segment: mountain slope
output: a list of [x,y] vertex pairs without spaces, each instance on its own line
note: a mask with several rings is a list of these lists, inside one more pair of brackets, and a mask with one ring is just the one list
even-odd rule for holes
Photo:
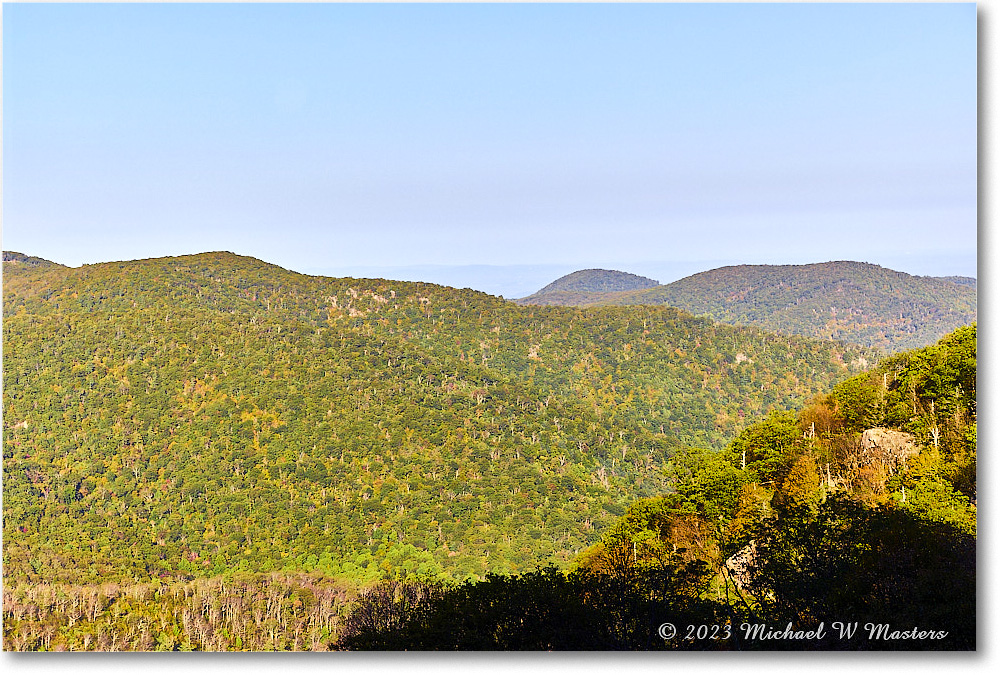
[[532,295],[516,301],[520,304],[533,305],[569,305],[578,303],[602,294],[629,291],[636,291],[656,287],[660,283],[652,279],[614,270],[589,269],[579,271],[563,276]]
[[936,279],[942,280],[974,288],[977,288],[977,279],[972,277],[958,276],[946,276],[944,277],[933,277]]
[[[958,329],[930,347],[897,354],[872,369],[842,382],[797,411],[778,411],[744,429],[722,452],[678,456],[672,494],[634,503],[601,542],[577,559],[580,567],[618,575],[698,560],[714,572],[736,612],[753,603],[753,621],[814,625],[853,612],[860,619],[895,625],[937,625],[948,642],[896,641],[893,649],[975,649],[976,529],[977,328],[973,325]],[[809,640],[796,649],[884,649],[886,643],[848,644],[836,636],[824,643]],[[728,592],[732,582],[743,590],[739,597]],[[707,596],[722,597],[720,589]]]
[[874,356],[871,351],[713,323],[670,307],[524,308],[481,293],[419,283],[310,277],[227,252],[86,266],[79,268],[6,266],[4,278],[4,570],[11,579],[87,581],[162,575],[204,576],[234,570],[312,570],[366,580],[387,573],[469,575],[567,563],[576,551],[594,541],[631,500],[664,490],[662,467],[679,446],[719,447],[737,428],[773,408],[793,405],[857,371]]
[[601,292],[639,290],[660,285],[655,280],[624,272],[614,270],[594,269],[588,269],[575,272],[561,278],[541,289],[540,293],[552,291],[578,291]]
[[571,304],[582,306],[622,304],[661,304],[673,306],[729,324],[756,325],[770,331],[844,341],[891,351],[927,346],[957,327],[974,322],[977,316],[976,288],[963,280],[913,276],[865,263],[841,261],[808,265],[745,265],[721,268],[693,275],[672,283],[643,290],[577,297]]
[[39,257],[29,256],[18,252],[10,251],[3,251],[2,256],[3,262],[13,265],[29,267],[51,267],[55,266],[62,267],[62,265]]

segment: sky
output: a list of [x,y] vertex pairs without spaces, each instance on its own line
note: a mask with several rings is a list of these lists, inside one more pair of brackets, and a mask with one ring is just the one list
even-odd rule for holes
[[977,25],[975,4],[711,5],[129,5],[4,4],[3,9],[3,247],[70,265],[221,250],[251,255],[299,272],[420,278],[521,296],[574,269],[606,266],[665,280],[725,263],[795,264],[856,259],[917,274],[977,276]]

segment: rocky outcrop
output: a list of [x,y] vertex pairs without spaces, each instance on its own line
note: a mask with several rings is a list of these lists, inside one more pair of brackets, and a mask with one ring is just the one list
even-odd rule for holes
[[730,577],[740,590],[745,591],[749,585],[751,577],[751,572],[757,561],[757,551],[755,541],[751,540],[749,544],[741,549],[724,562]]
[[918,454],[919,449],[912,434],[884,428],[872,428],[864,431],[861,435],[858,459],[860,465],[879,465],[885,468],[889,473],[895,473],[903,468],[907,459]]

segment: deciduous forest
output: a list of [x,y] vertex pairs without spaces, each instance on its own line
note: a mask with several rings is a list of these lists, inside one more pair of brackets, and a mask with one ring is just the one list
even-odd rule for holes
[[619,272],[593,270],[571,274],[516,302],[527,305],[592,306],[621,305],[669,305],[728,324],[757,326],[778,333],[844,341],[894,352],[926,346],[954,330],[977,320],[976,280],[968,277],[927,277],[915,276],[867,263],[839,261],[805,265],[741,265],[708,270],[661,286],[648,283],[622,283]]
[[[872,347],[717,323],[662,304],[595,307],[521,306],[482,293],[414,282],[305,276],[231,253],[70,267],[5,253],[3,327],[4,644],[7,649],[239,650],[416,649],[969,649],[975,646],[976,327],[963,327],[931,346],[890,355]],[[662,639],[659,624],[819,623],[848,613],[860,620],[946,631],[938,642],[874,638],[769,644],[736,638]]]

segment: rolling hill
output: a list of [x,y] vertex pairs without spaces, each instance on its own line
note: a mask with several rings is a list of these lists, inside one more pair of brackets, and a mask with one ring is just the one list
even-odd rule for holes
[[543,295],[554,292],[608,292],[642,290],[660,285],[658,281],[645,277],[615,270],[595,269],[588,269],[571,273],[560,278],[541,289],[536,295]]
[[565,566],[580,549],[596,541],[631,501],[664,490],[664,468],[679,447],[720,448],[738,429],[773,409],[793,406],[862,369],[877,356],[871,350],[715,323],[671,307],[521,307],[481,293],[413,282],[312,277],[228,252],[84,266],[79,268],[5,263],[3,340],[4,410],[4,569],[7,580],[87,582],[154,577],[192,578],[243,570],[307,572],[364,580],[388,574],[440,574],[460,578],[492,571],[518,571],[548,562]]
[[530,296],[517,300],[517,304],[548,306],[546,305],[563,306],[601,304],[601,300],[606,298],[613,299],[616,293],[645,290],[659,286],[659,282],[645,277],[614,270],[590,269],[575,272],[561,277]]
[[[758,326],[769,331],[843,341],[893,352],[930,345],[952,330],[977,320],[976,281],[965,277],[934,278],[914,276],[865,263],[842,261],[805,265],[740,265],[707,271],[667,284],[644,289],[607,292],[575,291],[571,294],[543,291],[518,301],[524,305],[541,304],[587,306],[618,305],[669,305],[728,324]],[[549,287],[559,288],[558,281]]]

